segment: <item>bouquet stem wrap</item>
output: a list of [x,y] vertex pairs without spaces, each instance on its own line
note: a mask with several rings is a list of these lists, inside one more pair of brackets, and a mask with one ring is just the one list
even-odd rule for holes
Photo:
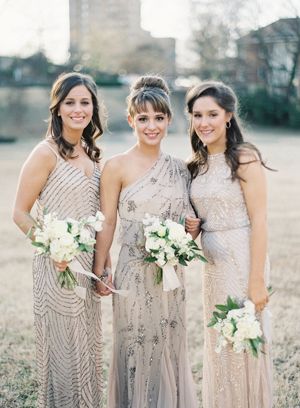
[[163,291],[170,291],[175,289],[181,286],[181,284],[180,282],[173,266],[169,264],[165,264],[167,265],[163,266]]
[[[85,270],[81,265],[75,258],[69,265],[69,268],[73,271],[77,273],[79,273],[92,278],[96,280],[101,281],[104,285],[105,286],[111,290],[112,292],[121,296],[127,297],[130,291],[126,290],[120,289],[121,290],[113,289],[108,285],[100,279],[93,273]],[[74,290],[78,297],[79,297],[84,300],[85,300],[86,296],[86,288],[85,288],[78,285],[76,286],[75,286]]]

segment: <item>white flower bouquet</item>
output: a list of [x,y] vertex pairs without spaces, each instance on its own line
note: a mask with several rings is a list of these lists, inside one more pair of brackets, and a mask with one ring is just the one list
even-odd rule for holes
[[165,291],[172,290],[180,286],[180,283],[174,269],[175,265],[180,264],[186,266],[188,262],[196,258],[200,259],[204,262],[208,261],[201,255],[201,251],[190,234],[185,231],[184,226],[169,219],[162,221],[157,217],[146,214],[143,220],[144,230],[144,234],[146,238],[145,249],[149,254],[144,261],[157,263],[158,269],[155,280],[158,285],[163,280],[163,288]]
[[[32,232],[34,237],[32,244],[36,247],[39,254],[48,254],[54,261],[61,262],[63,261],[70,262],[81,252],[94,252],[94,245],[96,241],[87,227],[91,227],[96,231],[101,231],[104,218],[103,214],[99,210],[96,215],[85,218],[78,221],[71,218],[64,220],[59,220],[55,213],[45,213],[42,222],[34,227]],[[77,284],[76,278],[68,266],[65,271],[58,273],[58,281],[62,287],[69,289],[74,289]]]
[[228,345],[231,345],[234,353],[251,352],[256,358],[264,341],[261,325],[255,314],[255,306],[252,301],[246,300],[243,305],[239,305],[237,301],[228,296],[226,304],[220,304],[215,306],[217,310],[213,312],[213,315],[207,327],[213,327],[219,334],[215,350],[219,354],[222,349]]

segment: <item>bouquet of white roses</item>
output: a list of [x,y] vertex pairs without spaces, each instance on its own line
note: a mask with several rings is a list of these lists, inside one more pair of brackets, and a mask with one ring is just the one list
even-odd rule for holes
[[239,305],[237,301],[228,296],[226,304],[215,305],[217,310],[213,312],[213,315],[207,327],[213,327],[219,334],[215,350],[218,354],[227,345],[231,345],[234,352],[239,353],[244,351],[251,352],[256,358],[264,341],[261,325],[255,314],[255,306],[252,301],[246,300],[243,305]]
[[144,228],[144,234],[146,238],[145,248],[149,255],[144,261],[156,263],[159,266],[156,277],[156,283],[163,281],[163,288],[165,291],[172,290],[180,286],[180,283],[174,269],[175,265],[180,264],[186,266],[188,262],[196,258],[198,258],[207,263],[207,260],[201,255],[201,251],[190,234],[186,232],[183,225],[168,219],[164,221],[162,221],[157,217],[146,214],[143,220]]
[[[87,227],[91,227],[96,231],[101,231],[104,218],[103,214],[98,210],[96,215],[83,218],[79,221],[71,218],[64,220],[59,220],[55,213],[45,213],[41,223],[36,225],[33,229],[34,240],[31,243],[36,247],[39,254],[48,254],[54,261],[61,262],[63,261],[70,262],[81,252],[94,252],[94,245],[96,241]],[[68,266],[65,271],[59,272],[58,279],[61,286],[70,289],[74,289],[77,283],[76,278]]]

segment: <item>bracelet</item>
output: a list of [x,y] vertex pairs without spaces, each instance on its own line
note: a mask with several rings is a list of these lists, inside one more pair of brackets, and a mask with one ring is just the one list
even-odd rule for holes
[[110,267],[106,267],[107,268],[104,268],[103,274],[100,276],[97,277],[102,281],[108,277],[111,273],[111,269]]

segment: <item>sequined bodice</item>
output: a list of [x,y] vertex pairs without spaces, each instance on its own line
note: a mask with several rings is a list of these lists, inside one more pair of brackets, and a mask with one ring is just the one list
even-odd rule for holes
[[118,208],[120,219],[120,230],[119,243],[124,244],[138,246],[144,246],[145,239],[142,221],[146,213],[158,216],[162,219],[169,218],[177,222],[186,216],[190,207],[188,192],[189,174],[186,166],[183,161],[162,153],[154,165],[149,169],[145,175],[140,178],[134,183],[123,189],[120,195]]
[[191,200],[198,215],[202,220],[202,229],[205,231],[219,231],[233,229],[247,226],[250,224],[243,194],[239,180],[232,181],[231,176],[231,170],[226,162],[224,154],[219,154],[208,156],[208,171],[204,174],[198,174],[196,178],[192,181],[190,194]]

